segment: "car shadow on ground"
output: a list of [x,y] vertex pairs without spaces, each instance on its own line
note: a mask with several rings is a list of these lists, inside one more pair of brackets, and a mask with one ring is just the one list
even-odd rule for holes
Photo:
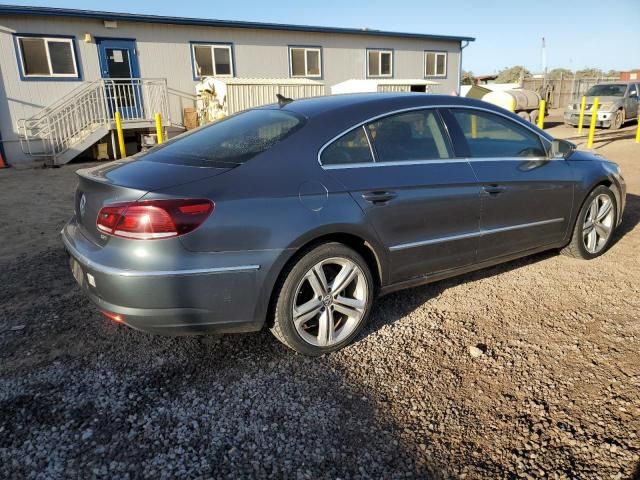
[[635,228],[640,222],[640,196],[633,194],[626,194],[626,206],[623,215],[623,220],[619,227],[615,230],[613,234],[610,248],[614,247],[616,243],[622,239],[627,234]]

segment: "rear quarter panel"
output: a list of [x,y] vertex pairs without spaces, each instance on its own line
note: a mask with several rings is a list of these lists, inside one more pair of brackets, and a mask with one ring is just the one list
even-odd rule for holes
[[369,243],[375,250],[383,270],[386,260],[377,237],[368,224],[363,212],[344,188],[318,165],[316,144],[303,137],[280,144],[256,158],[221,175],[178,186],[149,193],[144,198],[187,197],[203,197],[213,199],[216,208],[210,218],[194,232],[180,237],[180,241],[187,250],[195,252],[245,252],[249,264],[258,256],[265,259],[258,272],[257,284],[261,286],[255,316],[265,318],[271,294],[280,273],[291,258],[304,246],[323,236],[339,233],[345,233],[357,236]]

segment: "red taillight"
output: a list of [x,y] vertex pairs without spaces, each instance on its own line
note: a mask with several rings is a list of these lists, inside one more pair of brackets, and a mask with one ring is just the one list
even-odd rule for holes
[[192,231],[202,224],[214,210],[214,205],[212,201],[204,199],[181,199],[179,200],[153,200],[114,204],[102,208],[98,214],[97,227],[100,231],[120,237],[138,239],[158,239],[178,236]]

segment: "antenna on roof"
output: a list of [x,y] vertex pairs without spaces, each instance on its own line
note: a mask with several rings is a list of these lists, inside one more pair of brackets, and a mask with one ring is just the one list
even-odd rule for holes
[[282,95],[278,93],[276,95],[278,102],[279,107],[283,107],[288,104],[294,101],[292,98],[285,97]]

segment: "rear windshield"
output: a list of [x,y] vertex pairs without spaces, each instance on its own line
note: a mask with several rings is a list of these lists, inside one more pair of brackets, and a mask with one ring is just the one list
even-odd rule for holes
[[243,163],[270,148],[303,126],[304,118],[286,111],[266,109],[258,109],[246,111],[216,122],[179,137],[151,150],[143,159],[147,161],[152,161],[179,165],[213,167],[232,167]]
[[586,96],[624,96],[626,89],[626,85],[616,84],[603,84],[601,85],[596,85],[592,87],[586,92]]

